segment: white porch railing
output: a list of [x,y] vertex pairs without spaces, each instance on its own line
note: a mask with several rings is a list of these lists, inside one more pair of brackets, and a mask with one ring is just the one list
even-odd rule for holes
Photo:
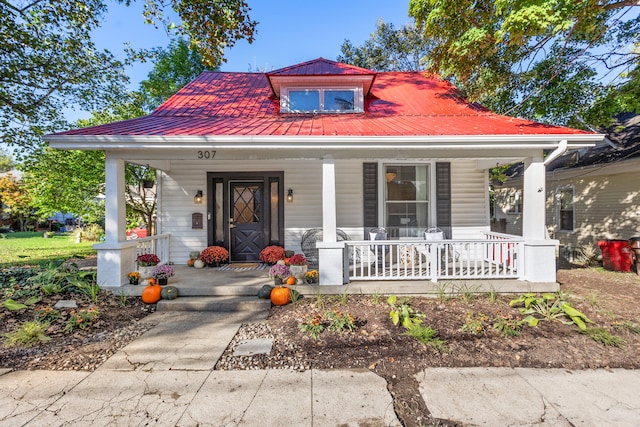
[[435,282],[439,279],[508,279],[519,278],[523,275],[522,266],[524,239],[520,237],[496,233],[486,233],[485,239],[445,240],[425,240],[415,239],[364,241],[345,241],[347,249],[345,255],[349,258],[349,280],[430,280]]
[[159,257],[161,265],[169,262],[169,244],[170,234],[163,234],[149,237],[135,239],[136,243],[135,260],[140,255],[148,253],[154,253]]

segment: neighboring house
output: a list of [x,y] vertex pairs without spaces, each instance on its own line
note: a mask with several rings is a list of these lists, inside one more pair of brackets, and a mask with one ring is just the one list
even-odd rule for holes
[[[608,239],[619,239],[626,240],[640,234],[640,115],[628,113],[619,116],[615,125],[606,131],[607,138],[594,147],[572,150],[548,162],[546,176],[547,220],[546,224],[551,237],[560,241],[560,256],[569,261],[577,261],[581,258],[599,255],[597,240]],[[522,195],[522,165],[516,165],[507,171],[508,178],[501,187],[496,187],[496,219],[506,218],[506,233],[522,234],[522,209],[527,200]]]
[[[303,232],[313,228],[323,228],[323,239],[318,242],[320,285],[339,285],[352,280],[384,280],[480,278],[513,278],[535,282],[555,282],[555,241],[545,238],[545,203],[543,154],[545,150],[588,147],[601,140],[603,135],[497,115],[478,105],[467,102],[453,85],[420,72],[375,72],[322,58],[265,73],[205,72],[146,117],[45,136],[52,147],[65,149],[106,150],[106,241],[98,247],[98,281],[103,286],[120,286],[134,267],[136,241],[125,240],[124,162],[149,165],[159,171],[157,183],[158,211],[156,239],[165,261],[186,264],[190,252],[211,245],[223,245],[230,250],[232,262],[257,260],[261,249],[274,243],[299,252]],[[532,200],[524,206],[524,238],[490,235],[488,168],[517,161],[526,162],[525,187]],[[424,230],[432,226],[441,228],[447,241],[426,242]],[[390,241],[369,241],[371,228],[386,227]],[[346,232],[352,240],[341,241],[337,229]]]

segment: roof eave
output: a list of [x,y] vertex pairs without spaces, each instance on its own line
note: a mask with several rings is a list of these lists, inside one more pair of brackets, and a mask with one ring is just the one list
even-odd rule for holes
[[180,150],[188,148],[224,149],[235,150],[278,149],[299,150],[320,149],[347,150],[367,148],[396,150],[407,149],[533,149],[554,149],[565,139],[569,148],[591,147],[606,136],[601,134],[512,135],[429,135],[407,136],[260,136],[253,135],[235,136],[171,136],[149,135],[44,135],[44,139],[52,148],[89,150],[148,149],[159,149]]

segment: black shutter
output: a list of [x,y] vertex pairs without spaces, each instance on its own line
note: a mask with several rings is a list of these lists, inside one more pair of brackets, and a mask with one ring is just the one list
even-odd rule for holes
[[451,178],[450,163],[446,162],[440,163],[439,161],[436,165],[436,215],[437,227],[444,231],[446,238],[452,239],[451,208]]
[[366,240],[368,235],[368,231],[372,228],[378,227],[378,177],[378,163],[363,163],[363,203],[364,235]]

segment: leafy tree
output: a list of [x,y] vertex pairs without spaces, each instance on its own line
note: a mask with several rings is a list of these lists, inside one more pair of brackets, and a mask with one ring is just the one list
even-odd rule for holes
[[144,99],[145,106],[149,111],[154,109],[205,70],[202,57],[183,37],[171,41],[168,48],[158,48],[153,50],[154,58],[154,66],[148,75],[146,80],[142,81],[140,87],[140,92]]
[[67,104],[76,104],[87,109],[97,109],[103,105],[101,101],[110,97],[113,89],[125,80],[122,70],[122,64],[106,51],[101,52],[96,49],[89,33],[98,26],[100,18],[106,9],[104,2],[98,0],[24,1],[4,1],[0,2],[0,102],[0,132],[5,143],[31,149],[40,144],[38,137],[44,133],[58,129],[65,124],[63,112]]
[[416,71],[422,69],[421,61],[429,52],[431,48],[431,42],[416,27],[407,25],[395,30],[393,24],[377,20],[375,32],[371,34],[369,39],[364,42],[362,46],[354,46],[349,40],[345,40],[341,47],[341,54],[336,60],[365,68],[380,71]]
[[23,231],[28,220],[32,218],[32,213],[31,202],[29,193],[21,181],[15,177],[10,173],[0,177],[0,202],[7,207],[3,211],[20,224],[20,230]]
[[134,226],[138,223],[137,219],[142,218],[147,227],[148,232],[151,233],[152,218],[156,211],[157,200],[156,198],[155,187],[149,189],[145,185],[145,181],[150,181],[155,183],[155,170],[152,168],[127,163],[125,171],[125,193],[127,204],[127,218]]
[[0,148],[0,173],[8,172],[12,169],[14,165],[12,157],[7,153],[5,149]]
[[[105,157],[102,151],[58,150],[47,147],[42,147],[26,158],[22,166],[26,172],[25,181],[33,197],[33,207],[46,216],[58,212],[68,212],[81,216],[88,222],[104,217],[104,205],[95,200],[104,190],[104,171]],[[167,49],[159,48],[154,50],[157,60],[147,80],[143,81],[138,92],[121,93],[116,102],[106,108],[93,112],[89,119],[83,119],[76,122],[76,127],[88,127],[142,116],[176,91],[182,86],[197,76],[203,69],[201,58],[198,53],[190,49],[188,43],[182,40],[175,40]],[[155,190],[146,188],[142,185],[145,180],[155,181],[155,170],[147,166],[127,164],[125,169],[127,213],[129,219],[137,225],[140,216],[148,226],[156,209]]]
[[[67,105],[75,105],[87,111],[98,111],[115,102],[127,79],[123,71],[123,64],[107,51],[99,51],[91,39],[91,32],[98,27],[107,10],[106,0],[34,0],[27,2],[20,0],[0,0],[0,115],[0,133],[4,142],[28,152],[41,145],[39,138],[43,134],[69,127],[62,116]],[[165,25],[167,29],[190,35],[193,44],[202,52],[205,63],[215,66],[222,62],[224,49],[231,46],[239,39],[253,40],[256,22],[249,19],[249,8],[244,0],[145,0],[145,20],[154,25]],[[172,7],[183,21],[178,27],[172,23],[169,17]],[[131,60],[145,59],[146,52],[131,52]],[[128,5],[131,0],[115,0]]]
[[25,185],[32,196],[31,207],[37,210],[40,216],[50,216],[57,212],[68,212],[78,216],[83,216],[88,223],[90,218],[99,218],[103,216],[97,212],[103,208],[96,198],[104,191],[104,151],[81,151],[77,150],[67,151],[43,147],[35,152],[26,159],[22,167],[25,171],[23,178]]
[[[242,0],[171,0],[170,2],[161,0],[146,0],[144,14],[147,22],[154,25],[161,24],[170,30],[175,29],[181,34],[188,36],[192,45],[197,47],[203,58],[203,62],[208,66],[214,68],[224,62],[224,50],[234,46],[237,40],[246,39],[249,43],[253,42],[257,22],[250,19],[249,15],[250,9],[246,1]],[[178,25],[172,22],[165,9],[169,6],[181,17],[182,24]]]
[[[427,58],[427,68],[453,81],[465,89],[472,100],[489,104],[498,111],[563,124],[570,121],[571,110],[593,117],[611,117],[611,112],[628,104],[632,97],[619,95],[637,88],[637,73],[640,18],[631,10],[638,5],[637,1],[614,0],[577,2],[566,0],[547,0],[532,2],[513,0],[455,1],[433,0],[410,0],[409,12],[425,35],[433,40],[434,46]],[[598,69],[606,69],[609,77],[619,79],[610,84],[601,83],[596,77]],[[629,49],[629,45],[636,45],[636,50]]]

